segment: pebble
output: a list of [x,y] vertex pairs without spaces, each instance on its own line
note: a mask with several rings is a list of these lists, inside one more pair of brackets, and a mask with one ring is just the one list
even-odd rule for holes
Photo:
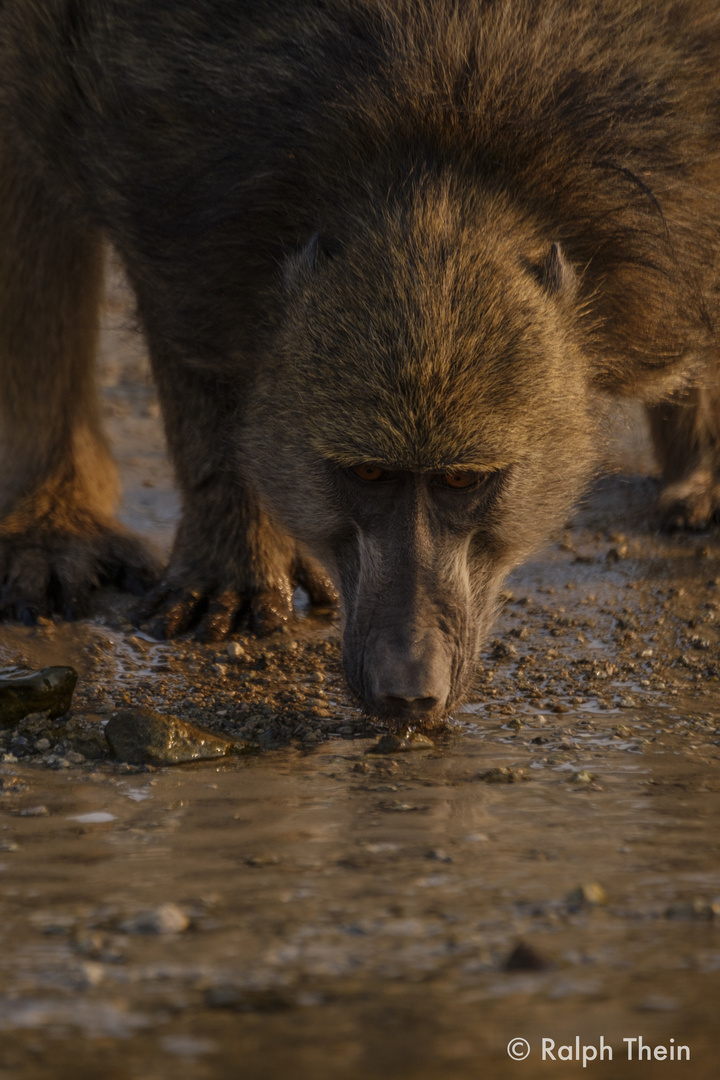
[[387,734],[382,736],[374,746],[369,749],[368,753],[381,754],[392,754],[398,752],[405,752],[431,749],[435,745],[431,739],[424,735],[414,732],[408,732],[403,734]]
[[528,779],[524,770],[505,767],[496,767],[478,775],[478,778],[488,783],[501,783],[508,784]]
[[608,898],[607,894],[602,886],[594,881],[590,883],[585,883],[572,890],[566,897],[566,902],[572,907],[578,908],[585,906],[589,906],[604,905],[608,903]]
[[554,965],[551,960],[533,946],[521,941],[515,946],[506,959],[503,965],[503,969],[508,972],[519,971],[543,971],[551,969]]
[[247,656],[246,652],[238,642],[232,641],[227,644],[227,654],[229,658],[234,661],[238,661],[243,659]]
[[134,934],[159,935],[182,933],[190,926],[190,920],[178,906],[171,902],[167,902],[154,909],[142,912],[122,923],[120,929],[123,933]]
[[8,776],[0,776],[0,794],[4,795],[9,794],[13,794],[21,792],[27,789],[27,785],[19,777],[14,775]]
[[117,759],[131,764],[169,765],[221,757],[231,752],[244,749],[246,744],[222,738],[171,715],[163,715],[147,709],[131,709],[118,712],[105,726],[105,735],[112,752]]
[[593,782],[595,778],[593,774],[588,771],[583,769],[573,773],[570,778],[570,782],[578,784],[589,784]]
[[452,863],[454,858],[441,849],[432,849],[427,852],[426,858],[443,863]]
[[706,921],[720,918],[720,898],[710,901],[695,898],[695,900],[671,905],[665,910],[665,917],[669,919]]
[[411,812],[419,809],[418,805],[397,801],[390,802],[381,802],[379,808],[387,812]]

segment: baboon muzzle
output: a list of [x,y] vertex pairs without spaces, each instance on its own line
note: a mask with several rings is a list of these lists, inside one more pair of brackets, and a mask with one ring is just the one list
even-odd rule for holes
[[379,635],[365,660],[367,674],[365,681],[367,705],[379,715],[409,721],[435,718],[443,715],[451,690],[451,658],[438,630],[437,635],[430,632],[415,640],[401,636],[385,637]]

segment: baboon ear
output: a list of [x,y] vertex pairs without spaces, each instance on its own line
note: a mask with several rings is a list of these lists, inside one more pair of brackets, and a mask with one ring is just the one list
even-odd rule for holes
[[564,299],[569,299],[574,296],[577,286],[577,281],[575,273],[571,265],[565,257],[559,244],[553,242],[549,252],[539,270],[538,276],[541,285],[549,294]]

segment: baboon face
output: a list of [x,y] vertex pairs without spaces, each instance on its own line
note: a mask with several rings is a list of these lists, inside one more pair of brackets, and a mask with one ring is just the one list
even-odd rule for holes
[[336,504],[342,505],[353,527],[334,539],[332,554],[337,567],[345,614],[344,661],[349,684],[374,714],[397,719],[434,719],[445,714],[458,699],[471,676],[478,644],[489,623],[503,572],[501,546],[491,524],[510,478],[507,469],[481,473],[475,470],[439,471],[392,469],[366,465],[336,470],[331,482]]
[[439,203],[425,196],[403,213],[390,213],[342,243],[341,254],[325,259],[314,248],[291,267],[273,363],[257,379],[243,430],[243,467],[273,513],[330,569],[341,592],[344,615],[344,663],[348,681],[372,714],[400,720],[427,720],[445,716],[466,692],[506,574],[558,525],[587,473],[591,432],[584,361],[571,336],[571,273],[556,245],[518,253],[514,235],[493,212],[474,224],[454,208],[446,193]]

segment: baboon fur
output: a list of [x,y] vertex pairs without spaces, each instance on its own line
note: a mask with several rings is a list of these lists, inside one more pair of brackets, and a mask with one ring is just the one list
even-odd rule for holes
[[[209,637],[222,638],[249,612],[252,626],[268,630],[286,619],[297,581],[320,603],[342,594],[347,680],[372,712],[403,719],[442,716],[463,696],[505,575],[560,523],[594,467],[599,394],[632,395],[645,400],[667,485],[663,504],[671,524],[701,525],[715,513],[720,495],[716,366],[720,213],[720,10],[713,0],[351,0],[0,0],[0,338],[2,437],[0,550],[3,612],[29,620],[47,611],[79,612],[89,589],[104,578],[141,590],[155,571],[140,543],[113,519],[117,479],[100,427],[92,372],[104,242],[110,240],[126,268],[147,340],[184,508],[169,566],[143,606],[147,627],[170,636],[200,621]],[[465,488],[448,485],[459,471],[478,480]]]

